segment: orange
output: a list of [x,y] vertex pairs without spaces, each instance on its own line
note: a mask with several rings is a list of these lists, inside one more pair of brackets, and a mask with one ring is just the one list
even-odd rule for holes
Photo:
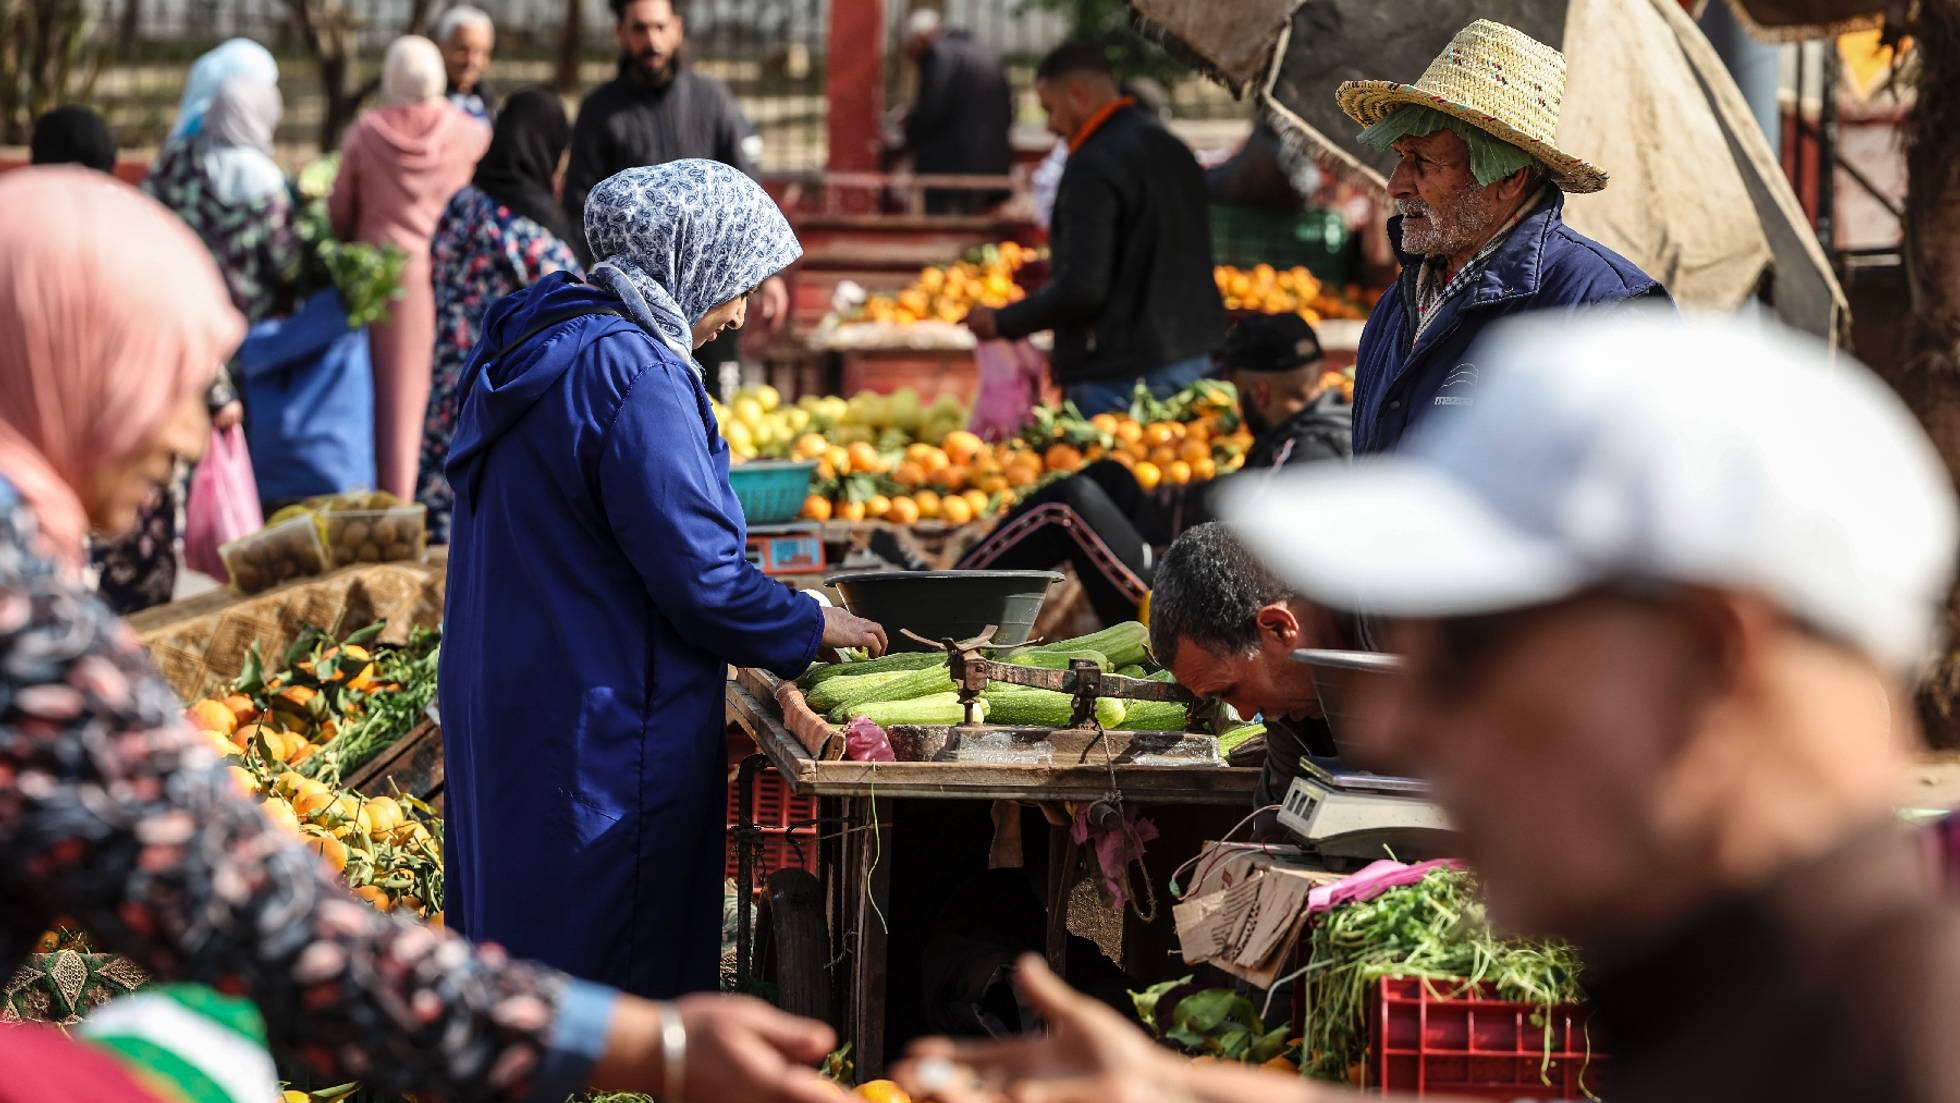
[[1086,463],[1093,463],[1105,457],[1106,450],[1100,442],[1092,442],[1083,449],[1083,458]]
[[823,454],[823,462],[827,464],[838,474],[848,473],[850,466],[850,453],[845,447],[831,444]]
[[873,447],[869,443],[857,442],[849,446],[848,451],[849,467],[852,472],[878,474],[883,472],[884,464]]
[[847,501],[837,503],[835,517],[840,520],[850,522],[857,522],[865,519],[867,512],[865,503],[861,501]]
[[899,1085],[889,1080],[874,1080],[858,1087],[854,1093],[855,1098],[873,1103],[911,1103],[911,1098]]
[[956,526],[965,524],[973,519],[974,513],[971,503],[964,496],[948,495],[941,504],[941,517],[947,524]]
[[1204,440],[1191,438],[1187,438],[1178,448],[1178,457],[1188,463],[1195,465],[1199,460],[1210,458],[1210,447]]
[[829,447],[828,443],[824,437],[815,433],[805,433],[796,440],[793,455],[799,459],[813,459],[826,455]]
[[943,470],[952,465],[951,461],[943,450],[935,447],[929,449],[922,461],[929,474]]
[[837,478],[838,474],[827,458],[817,459],[814,474],[814,478],[821,481],[830,481]]
[[904,452],[904,458],[909,461],[917,462],[923,465],[928,462],[929,456],[937,450],[931,445],[921,442],[914,442],[907,446]]
[[956,492],[963,490],[967,484],[970,476],[970,469],[962,464],[954,464],[935,473],[933,477],[934,484],[943,491]]
[[233,745],[229,738],[217,732],[204,732],[199,733],[206,738],[213,750],[222,757],[228,757],[238,753],[238,748]]
[[261,807],[269,819],[290,833],[296,835],[300,834],[300,825],[297,815],[289,802],[277,797],[268,799]]
[[987,515],[991,499],[991,493],[978,489],[972,489],[965,492],[963,496],[972,508],[975,518]]
[[1192,481],[1197,482],[1209,481],[1217,476],[1217,470],[1215,462],[1211,457],[1207,456],[1191,462]]
[[1042,471],[1039,463],[1031,460],[1018,457],[1006,467],[1006,479],[1011,488],[1027,488],[1039,481]]
[[370,799],[365,806],[373,832],[380,833],[391,832],[406,819],[399,803],[392,797],[383,796]]
[[985,442],[976,435],[965,430],[956,430],[947,435],[941,446],[953,464],[971,464],[986,448]]
[[1170,444],[1176,437],[1176,432],[1173,428],[1174,423],[1166,422],[1156,422],[1151,424],[1143,430],[1142,439],[1153,448],[1159,446]]
[[248,795],[256,795],[259,791],[259,782],[253,773],[241,766],[230,766],[229,769],[235,785],[244,793]]
[[978,481],[974,490],[989,496],[1009,489],[1011,485],[1010,480],[1004,474],[989,476]]
[[1048,449],[1044,458],[1048,471],[1073,472],[1082,466],[1083,458],[1080,452],[1068,444],[1058,443]]
[[833,510],[831,501],[824,496],[812,494],[806,498],[800,515],[806,519],[821,522],[830,520]]
[[224,735],[231,735],[239,727],[239,721],[235,713],[223,702],[207,699],[196,702],[184,714],[192,725],[202,730],[216,731]]
[[1165,467],[1179,459],[1177,448],[1170,444],[1163,444],[1152,447],[1147,457],[1152,463],[1160,467]]
[[1149,461],[1140,461],[1135,464],[1132,471],[1140,487],[1146,491],[1154,490],[1162,481],[1163,473],[1159,466]]
[[1107,454],[1109,459],[1133,471],[1137,461],[1129,452],[1118,449]]
[[285,797],[290,798],[296,794],[305,783],[308,780],[296,771],[289,770],[280,774],[273,784],[279,794]]
[[1181,485],[1189,483],[1192,477],[1192,469],[1189,463],[1182,460],[1177,460],[1165,467],[1163,473],[1164,480],[1174,485]]
[[921,489],[911,496],[915,503],[922,519],[930,519],[937,518],[940,512],[941,496],[935,491],[928,489]]
[[924,485],[928,478],[928,473],[923,464],[915,460],[907,460],[899,465],[893,475],[894,480],[905,487],[916,487]]
[[250,698],[242,695],[234,695],[227,698],[224,702],[225,706],[233,713],[238,724],[248,723],[256,719],[259,711]]
[[306,845],[322,856],[338,875],[345,869],[349,855],[348,848],[344,843],[328,834],[316,832],[307,836],[305,840]]
[[330,808],[334,801],[332,793],[322,784],[315,780],[309,780],[301,786],[292,798],[292,803],[297,814],[304,818],[313,818]]
[[1115,434],[1117,439],[1125,443],[1131,443],[1141,440],[1145,431],[1143,426],[1128,417],[1119,418]]
[[373,885],[364,885],[353,890],[353,894],[357,897],[368,903],[377,910],[385,913],[391,910],[393,906],[393,901],[383,889]]
[[1115,414],[1104,412],[1096,415],[1090,419],[1091,426],[1099,432],[1113,435],[1118,431],[1119,420]]
[[891,509],[891,499],[881,494],[875,494],[865,501],[865,518],[873,520],[884,519]]
[[910,525],[920,520],[920,507],[912,497],[901,496],[892,500],[885,519],[894,524]]

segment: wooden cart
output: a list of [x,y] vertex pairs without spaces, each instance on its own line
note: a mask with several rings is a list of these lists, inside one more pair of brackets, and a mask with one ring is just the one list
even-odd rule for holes
[[[753,771],[766,757],[797,795],[819,797],[818,881],[801,895],[798,915],[771,914],[776,948],[783,954],[776,997],[788,1010],[831,1020],[851,1046],[861,1078],[879,1076],[886,1059],[887,959],[892,892],[890,855],[898,849],[892,813],[897,801],[1008,801],[1049,806],[1105,800],[1113,781],[1126,806],[1218,806],[1249,809],[1258,770],[1215,765],[1141,765],[1091,756],[1080,764],[1041,765],[961,762],[864,763],[842,760],[840,741],[795,735],[775,699],[780,682],[767,673],[741,669],[727,687],[728,720],[754,740],[761,753],[743,766]],[[1067,898],[1080,852],[1065,830],[1050,830],[1047,897],[1047,956],[1060,969],[1067,939]],[[748,977],[751,947],[745,911],[738,936],[737,977]],[[753,822],[743,808],[737,822]]]

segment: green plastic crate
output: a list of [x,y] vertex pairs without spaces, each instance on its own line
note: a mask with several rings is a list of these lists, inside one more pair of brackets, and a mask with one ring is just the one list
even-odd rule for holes
[[1326,285],[1340,288],[1352,282],[1352,235],[1338,212],[1316,209],[1295,213],[1214,204],[1209,210],[1214,263],[1247,269],[1263,262],[1277,268],[1305,267]]

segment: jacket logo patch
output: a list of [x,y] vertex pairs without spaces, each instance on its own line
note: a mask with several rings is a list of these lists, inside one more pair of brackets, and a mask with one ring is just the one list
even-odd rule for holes
[[1467,363],[1456,366],[1444,379],[1432,404],[1437,406],[1471,405],[1475,400],[1467,393],[1475,388],[1479,380],[1479,373],[1476,365]]

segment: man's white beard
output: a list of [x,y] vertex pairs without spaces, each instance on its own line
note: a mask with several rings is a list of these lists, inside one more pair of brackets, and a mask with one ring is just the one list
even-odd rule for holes
[[[1483,246],[1493,229],[1498,201],[1491,187],[1482,187],[1464,193],[1454,206],[1440,213],[1419,199],[1395,200],[1395,212],[1405,218],[1402,227],[1402,247],[1405,252],[1426,257],[1445,257]],[[1407,220],[1411,216],[1422,218],[1422,223],[1413,225]]]

